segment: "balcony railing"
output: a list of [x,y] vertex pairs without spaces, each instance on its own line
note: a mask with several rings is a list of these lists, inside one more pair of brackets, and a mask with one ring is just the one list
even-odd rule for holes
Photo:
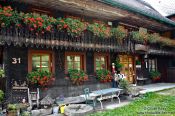
[[131,42],[130,43],[128,39],[123,40],[122,42],[118,42],[116,38],[100,38],[93,35],[92,32],[86,31],[79,37],[71,37],[67,32],[55,30],[51,32],[46,32],[43,34],[39,34],[33,31],[29,31],[29,29],[24,27],[19,28],[11,26],[10,28],[1,28],[0,33],[0,40],[1,44],[6,44],[10,45],[12,44],[22,46],[22,45],[29,46],[44,47],[49,48],[54,48],[58,49],[59,48],[64,49],[62,48],[69,49],[80,49],[100,51],[112,51],[125,52],[130,51],[129,46]]

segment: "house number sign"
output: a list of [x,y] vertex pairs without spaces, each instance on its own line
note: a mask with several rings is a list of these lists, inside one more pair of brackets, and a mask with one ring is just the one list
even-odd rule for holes
[[12,64],[20,64],[21,62],[21,58],[12,58]]

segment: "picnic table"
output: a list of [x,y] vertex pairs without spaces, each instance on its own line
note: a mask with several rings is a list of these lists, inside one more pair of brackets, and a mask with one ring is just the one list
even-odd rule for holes
[[101,104],[101,109],[103,109],[102,100],[109,99],[111,99],[112,102],[114,97],[118,98],[119,104],[120,102],[120,97],[119,99],[120,91],[122,91],[122,89],[118,88],[109,88],[107,89],[102,89],[94,91],[92,91],[94,97],[95,95],[97,98],[97,102],[98,100]]

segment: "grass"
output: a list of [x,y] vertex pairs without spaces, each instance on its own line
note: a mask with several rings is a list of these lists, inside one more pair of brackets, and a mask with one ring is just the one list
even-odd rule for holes
[[175,97],[171,96],[160,95],[155,93],[148,93],[146,94],[140,98],[130,103],[129,105],[115,109],[102,112],[94,113],[96,114],[92,114],[89,116],[156,116],[175,116]]

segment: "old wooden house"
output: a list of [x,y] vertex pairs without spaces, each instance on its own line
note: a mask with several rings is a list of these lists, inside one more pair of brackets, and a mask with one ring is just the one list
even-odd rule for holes
[[[173,34],[175,27],[175,22],[172,21],[162,16],[150,6],[140,1],[134,0],[124,1],[126,0],[44,0],[0,0],[1,7],[0,10],[0,21],[1,25],[0,32],[0,62],[4,67],[6,75],[6,97],[11,101],[20,100],[26,97],[19,94],[18,92],[14,93],[12,91],[13,87],[28,86],[26,77],[28,73],[35,69],[45,70],[54,74],[55,78],[53,85],[49,86],[47,90],[41,92],[42,95],[51,94],[53,98],[60,95],[69,96],[75,96],[83,93],[83,88],[88,87],[92,90],[111,86],[111,82],[100,82],[96,77],[96,70],[103,68],[111,71],[111,65],[117,58],[123,66],[120,71],[124,74],[129,82],[135,84],[138,78],[147,78],[149,82],[149,71],[153,70],[157,70],[161,72],[160,82],[175,82],[174,73],[174,53],[175,42],[173,39]],[[88,76],[88,80],[81,85],[76,85],[72,84],[71,80],[66,78],[69,69],[73,69],[82,70],[86,72]]]

